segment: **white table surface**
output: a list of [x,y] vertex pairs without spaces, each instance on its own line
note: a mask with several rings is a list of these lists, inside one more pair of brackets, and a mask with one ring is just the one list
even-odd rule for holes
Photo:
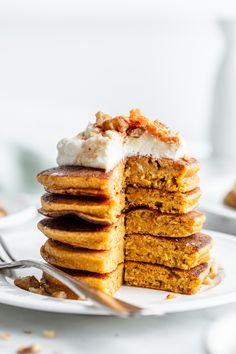
[[[210,324],[216,319],[225,314],[236,310],[236,305],[229,305],[207,310],[197,311],[179,314],[172,314],[161,317],[154,317],[122,320],[124,319],[91,316],[63,315],[48,313],[43,313],[6,306],[0,304],[0,332],[10,332],[13,336],[7,341],[0,341],[0,354],[11,354],[16,353],[16,349],[21,346],[35,343],[42,346],[42,353],[47,354],[77,354],[81,353],[102,354],[107,353],[111,354],[132,353],[189,354],[205,354],[203,340],[206,332]],[[53,340],[42,337],[42,331],[46,329],[52,329],[56,331],[56,336]],[[30,330],[33,334],[24,334],[23,330]]]
[[[204,337],[210,324],[218,318],[229,313],[236,312],[236,304],[232,304],[204,310],[175,314],[171,314],[160,317],[152,317],[132,319],[125,320],[112,317],[105,317],[70,315],[66,315],[40,312],[16,308],[4,305],[0,305],[0,334],[8,332],[12,335],[10,339],[6,341],[0,340],[0,354],[11,354],[16,353],[17,348],[24,345],[39,344],[42,348],[41,354],[70,354],[89,353],[104,354],[137,353],[184,354],[201,354],[205,353],[204,342]],[[222,228],[222,221],[214,215],[210,217],[210,224],[206,226],[213,226],[215,230]],[[209,164],[203,172],[203,183],[207,180],[208,172],[214,171],[215,172],[222,171],[221,166],[218,168]],[[56,337],[52,339],[48,339],[42,336],[42,330],[51,329],[56,332]],[[225,222],[223,231],[230,234],[230,230],[235,230],[236,235],[236,224]],[[25,330],[33,332],[30,334],[23,333]]]

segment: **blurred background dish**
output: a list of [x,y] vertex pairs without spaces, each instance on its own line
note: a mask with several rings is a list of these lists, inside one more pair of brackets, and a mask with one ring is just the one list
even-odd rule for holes
[[25,223],[33,219],[36,215],[36,207],[33,200],[29,196],[21,194],[12,194],[0,193],[0,200],[3,207],[7,215],[0,217],[0,231],[15,227]]
[[205,343],[206,349],[208,354],[234,354],[236,351],[236,339],[235,341],[236,333],[236,315],[235,313],[223,317],[215,321],[210,327],[205,338]]

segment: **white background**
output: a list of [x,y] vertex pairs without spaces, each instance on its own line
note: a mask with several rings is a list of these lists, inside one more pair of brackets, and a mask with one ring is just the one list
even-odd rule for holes
[[210,148],[209,133],[212,92],[217,71],[224,48],[224,43],[217,21],[221,12],[226,15],[231,11],[231,6],[212,6],[211,2],[205,3],[205,7],[182,2],[177,5],[173,2],[135,1],[124,2],[92,1],[85,2],[77,1],[39,1],[0,1],[0,119],[2,123],[0,131],[0,142],[18,143],[43,156],[43,165],[47,166],[55,162],[56,150],[56,143],[61,137],[73,135],[82,129],[98,110],[113,114],[125,114],[133,107],[140,107],[149,118],[158,118],[181,132],[188,141],[201,142],[204,151]]

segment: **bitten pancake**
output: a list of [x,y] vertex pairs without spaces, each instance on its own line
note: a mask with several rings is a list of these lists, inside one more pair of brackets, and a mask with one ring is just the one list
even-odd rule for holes
[[91,272],[102,273],[107,273],[111,272],[117,268],[118,264],[123,262],[124,258],[124,241],[119,242],[115,247],[110,250],[104,251],[91,250],[80,248],[75,248],[53,240],[49,239],[44,245],[41,249],[41,255],[47,262],[60,267],[79,270],[83,270]]
[[155,159],[151,157],[139,156],[134,156],[127,159],[125,168],[126,180],[127,185],[137,186],[147,188],[151,188],[164,189],[171,192],[186,192],[195,189],[199,184],[199,178],[196,174],[200,167],[199,163],[196,159],[192,158],[188,160],[180,159],[176,161],[169,159]]
[[115,224],[103,226],[89,223],[77,217],[67,216],[68,217],[52,218],[46,218],[40,221],[38,225],[39,230],[45,234],[49,238],[77,247],[100,250],[107,250],[113,248],[119,242],[123,240],[125,232],[124,220],[124,216],[120,216],[118,220]]
[[200,188],[196,188],[191,191],[183,193],[179,192],[168,192],[164,190],[144,188],[140,187],[136,188],[134,187],[128,186],[126,190],[126,207],[127,209],[135,207],[145,206],[150,208],[155,209],[163,213],[187,213],[195,208],[201,195]]
[[146,263],[127,261],[125,265],[125,281],[126,285],[133,286],[156,289],[175,292],[177,293],[190,295],[196,293],[199,288],[209,273],[210,267],[210,263],[204,263],[196,267],[189,270],[182,270],[174,268],[170,268],[160,265],[155,265]]
[[105,172],[104,170],[77,166],[62,166],[53,168],[43,171],[36,176],[38,180],[45,188],[47,192],[58,194],[80,195],[89,196],[97,196],[107,198],[115,198],[117,194],[120,192],[123,187],[124,179],[124,163],[122,162],[110,172]]
[[195,233],[201,232],[202,227],[205,220],[205,215],[200,212],[195,210],[190,212],[186,214],[163,214],[155,210],[144,208],[140,208],[129,211],[126,216],[126,233],[129,234],[138,233],[143,234],[147,234],[155,236],[176,237],[184,237],[189,236]]
[[[69,269],[59,268],[72,277],[75,280],[83,281],[93,287],[97,289],[102,291],[107,294],[113,296],[117,290],[121,287],[123,280],[123,269],[124,265],[121,262],[114,271],[104,274],[94,273],[83,271],[67,270]],[[71,290],[61,283],[56,279],[45,273],[43,273],[42,281],[45,288],[48,293],[52,295],[56,292],[63,291],[67,294],[67,298],[72,299],[78,299],[78,296],[74,294]]]
[[42,208],[38,210],[44,215],[51,217],[69,215],[74,214],[88,221],[100,224],[111,224],[117,221],[117,217],[121,214],[121,212],[124,207],[124,197],[123,193],[120,193],[115,200],[102,198],[90,197],[85,197],[71,196],[51,194],[44,194],[41,199]]
[[210,250],[213,245],[213,241],[211,237],[204,234],[199,233],[191,236],[179,238],[169,238],[146,235],[135,234],[127,235],[125,239],[125,261],[136,261],[155,264],[163,265],[170,267],[184,269],[189,269],[197,266],[210,260]]

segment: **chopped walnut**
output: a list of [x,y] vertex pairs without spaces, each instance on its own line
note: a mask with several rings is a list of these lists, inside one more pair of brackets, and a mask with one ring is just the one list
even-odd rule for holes
[[99,111],[95,114],[96,118],[96,123],[98,126],[102,125],[105,120],[109,120],[113,118],[109,115],[102,113],[104,112]]
[[206,285],[210,285],[212,282],[212,278],[211,280],[209,276],[208,276],[204,279],[203,284]]
[[131,128],[127,130],[127,135],[131,136],[132,137],[139,138],[145,131],[145,129],[143,128],[137,128],[131,129]]
[[67,295],[66,292],[62,291],[57,291],[52,293],[52,297],[64,299],[67,299]]
[[174,294],[168,294],[166,297],[167,300],[175,299],[176,297],[176,295]]
[[19,348],[17,351],[17,354],[33,354],[38,353],[42,350],[41,349],[38,345],[34,344],[33,345]]
[[43,336],[49,339],[50,339],[54,338],[56,334],[55,331],[51,330],[44,330],[42,333]]
[[33,276],[25,276],[27,277],[23,277],[15,279],[14,284],[22,289],[30,291],[29,290],[29,288],[40,288],[40,284],[38,280]]
[[101,129],[105,131],[109,130],[113,130],[122,133],[126,132],[129,126],[129,123],[128,123],[126,118],[122,116],[120,116],[107,120],[104,121],[101,126]]
[[9,340],[11,338],[11,334],[6,332],[7,333],[0,333],[0,340]]
[[30,287],[28,290],[29,292],[40,295],[45,295],[45,291],[42,287],[38,288]]
[[183,160],[187,162],[191,161],[190,160],[190,156],[186,154],[183,156]]
[[210,268],[209,275],[210,279],[214,279],[217,275],[218,274],[219,266],[217,262],[215,261],[217,260],[213,260],[213,261]]

